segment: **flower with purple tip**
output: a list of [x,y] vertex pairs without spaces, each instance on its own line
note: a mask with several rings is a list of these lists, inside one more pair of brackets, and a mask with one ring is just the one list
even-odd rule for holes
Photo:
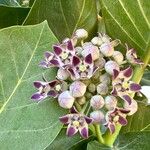
[[117,123],[122,124],[120,125],[125,126],[127,124],[127,120],[125,116],[131,111],[126,109],[120,108],[115,108],[114,110],[108,111],[105,118],[106,120],[105,126],[109,128],[110,132],[113,134],[115,131],[115,127]]
[[56,98],[62,90],[61,87],[61,82],[57,80],[52,80],[54,81],[48,82],[36,81],[35,80],[34,85],[38,90],[38,92],[34,93],[31,98],[32,99],[38,101],[40,101],[48,97],[52,97]]
[[68,125],[66,134],[70,137],[74,135],[79,131],[80,135],[84,138],[88,138],[88,124],[92,123],[93,119],[90,118],[78,112],[75,108],[76,107],[72,107],[71,109],[71,113],[66,115],[59,118],[62,123],[66,125]]
[[133,70],[129,67],[125,69],[119,72],[119,71],[114,69],[113,77],[112,82],[113,87],[112,94],[116,96],[118,96],[130,104],[131,104],[132,100],[131,95],[130,97],[130,93],[132,93],[139,92],[141,88],[142,87],[138,84],[131,81],[129,81],[132,76],[133,72]]
[[70,73],[73,80],[82,79],[87,79],[91,78],[96,71],[97,71],[98,67],[94,65],[93,58],[92,60],[92,56],[93,55],[89,54],[85,57],[80,57],[80,58],[77,56],[73,56],[72,62],[72,66],[68,68],[68,70]]
[[127,45],[126,44],[127,50],[126,54],[126,58],[130,63],[135,64],[140,64],[140,65],[144,63],[137,57],[136,51],[132,48],[133,49],[129,49]]

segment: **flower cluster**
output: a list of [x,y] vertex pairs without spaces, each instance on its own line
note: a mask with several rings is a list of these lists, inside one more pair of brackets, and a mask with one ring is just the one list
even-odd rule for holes
[[[38,92],[34,93],[31,98],[36,101],[41,101],[48,97],[53,97],[57,99],[60,106],[65,109],[69,109],[70,113],[60,117],[60,121],[64,124],[68,126],[66,134],[69,136],[73,136],[75,134],[79,131],[79,132],[83,138],[88,138],[88,124],[100,124],[104,126],[109,129],[111,133],[115,133],[115,127],[117,123],[123,125],[127,125],[126,115],[133,115],[137,110],[137,102],[130,95],[140,91],[141,86],[131,81],[131,78],[133,74],[132,65],[134,64],[138,64],[142,65],[142,61],[138,59],[135,50],[127,48],[127,51],[125,56],[119,51],[115,50],[115,47],[121,42],[118,40],[113,40],[105,34],[100,33],[89,42],[83,42],[88,37],[88,33],[83,29],[78,29],[71,38],[66,38],[60,43],[53,45],[53,52],[49,51],[45,52],[45,56],[44,60],[40,62],[40,66],[47,69],[53,67],[57,68],[57,73],[56,78],[52,81],[35,81],[34,85],[38,90]],[[88,102],[90,105],[87,114],[88,116],[84,115],[85,106],[88,106]],[[77,110],[76,104],[80,106],[81,110]]]

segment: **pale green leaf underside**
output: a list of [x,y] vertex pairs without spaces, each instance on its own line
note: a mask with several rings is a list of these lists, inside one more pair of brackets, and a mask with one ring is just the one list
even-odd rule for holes
[[0,101],[2,106],[0,110],[0,149],[5,150],[12,150],[12,148],[16,150],[41,150],[46,148],[55,138],[59,132],[62,126],[59,122],[58,118],[60,114],[64,113],[58,106],[55,100],[47,100],[38,104],[30,99],[31,95],[35,91],[32,84],[34,80],[41,80],[42,72],[48,75],[48,79],[51,79],[55,77],[55,71],[44,71],[38,67],[38,64],[43,57],[43,53],[47,50],[51,50],[52,44],[58,41],[50,30],[46,22],[39,24],[40,25],[21,27],[11,27],[0,31],[0,95]]
[[102,1],[102,8],[103,16],[105,20],[106,28],[107,32],[113,37],[116,38],[121,39],[122,43],[128,43],[130,47],[131,46],[133,47],[141,54],[143,54],[143,52],[147,46],[148,42],[149,44],[150,36],[150,1],[148,0],[135,0],[137,1],[129,0],[117,0],[113,1],[109,0],[100,0],[101,3]]

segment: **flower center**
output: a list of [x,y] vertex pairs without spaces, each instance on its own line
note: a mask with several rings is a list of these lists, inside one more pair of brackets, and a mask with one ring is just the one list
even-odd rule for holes
[[55,86],[56,91],[60,91],[61,90],[61,86],[59,84]]
[[80,124],[79,121],[73,121],[73,126],[78,127],[79,127]]
[[129,86],[128,82],[123,82],[122,86],[123,86],[126,90]]
[[87,69],[86,65],[82,64],[79,66],[79,70],[83,72]]
[[119,118],[119,116],[115,116],[113,119],[114,122],[118,122]]
[[67,59],[69,54],[67,52],[63,52],[61,55],[61,58],[65,60],[66,59]]

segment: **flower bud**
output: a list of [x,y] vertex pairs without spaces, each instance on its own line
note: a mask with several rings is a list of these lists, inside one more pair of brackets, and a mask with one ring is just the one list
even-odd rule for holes
[[88,36],[88,32],[84,29],[78,29],[76,30],[74,35],[77,36],[77,39],[86,39]]
[[83,48],[81,47],[76,47],[75,50],[76,51],[78,55],[82,55]]
[[94,93],[96,89],[96,88],[95,84],[91,83],[88,85],[88,88],[89,92]]
[[92,95],[90,92],[86,92],[85,96],[87,100],[88,99],[91,99]]
[[122,53],[118,51],[114,51],[113,56],[114,60],[119,64],[121,64],[122,63],[124,58]]
[[100,111],[94,111],[90,114],[90,118],[92,118],[94,123],[102,123],[103,124],[105,119],[104,114]]
[[91,40],[92,44],[99,46],[103,43],[102,39],[99,37],[95,37]]
[[138,107],[138,105],[136,101],[134,100],[133,99],[130,105],[129,104],[129,103],[125,101],[124,102],[124,108],[128,110],[130,110],[130,113],[129,111],[128,116],[132,115],[137,111]]
[[73,82],[70,86],[70,91],[73,97],[81,97],[85,94],[86,90],[86,85],[80,81],[77,81]]
[[104,95],[108,93],[108,84],[107,86],[104,82],[104,84],[102,83],[98,85],[97,88],[97,93],[101,94],[99,95]]
[[59,68],[57,72],[57,78],[61,80],[66,80],[69,76],[69,74],[65,69]]
[[117,104],[117,100],[116,97],[112,96],[107,96],[105,99],[105,107],[109,110],[114,110],[112,109],[116,108]]
[[90,42],[87,42],[83,44],[83,48],[82,55],[85,57],[90,54],[92,55],[92,59],[95,60],[99,58],[99,51],[98,47],[94,45]]
[[101,75],[99,79],[99,81],[103,83],[108,84],[110,83],[110,77],[108,73],[104,73],[106,74]]
[[97,110],[103,107],[104,105],[104,101],[103,97],[99,95],[96,95],[92,97],[90,101],[90,104],[93,109]]
[[111,43],[103,43],[100,47],[100,51],[104,56],[108,57],[112,56],[114,51],[114,47],[112,47]]
[[106,72],[110,74],[111,75],[113,75],[113,70],[115,69],[119,71],[119,65],[114,61],[109,61],[105,64],[105,68]]
[[65,91],[61,93],[58,98],[59,105],[64,108],[69,109],[73,106],[74,100],[75,100],[74,97],[73,98],[69,91]]
[[78,103],[81,105],[85,104],[86,100],[85,96],[82,97],[78,98],[77,99]]
[[95,61],[95,65],[99,67],[99,69],[102,69],[104,66],[106,62],[104,58],[101,58]]

